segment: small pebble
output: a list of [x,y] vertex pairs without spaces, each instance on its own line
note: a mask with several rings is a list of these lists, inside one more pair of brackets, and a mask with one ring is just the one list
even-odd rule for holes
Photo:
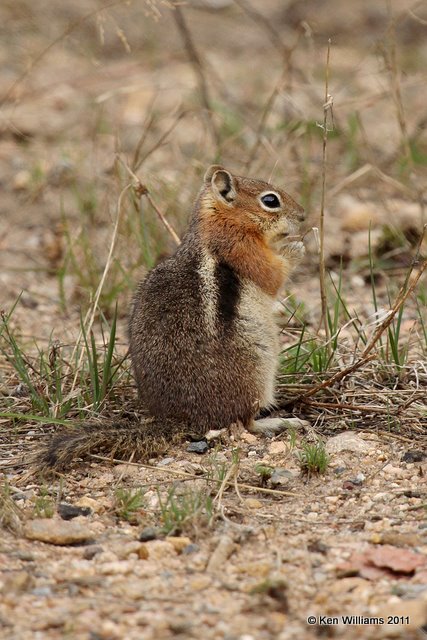
[[394,466],[391,464],[387,464],[383,469],[382,471],[389,476],[400,477],[403,475],[403,471],[401,468]]
[[192,544],[188,544],[182,551],[182,555],[189,555],[198,552],[200,549],[199,545],[198,545],[194,543],[190,543]]
[[167,539],[173,546],[175,550],[178,554],[181,554],[185,548],[189,546],[191,542],[190,538],[182,536],[169,536]]
[[31,540],[36,540],[57,545],[66,545],[86,542],[94,537],[92,531],[86,526],[77,522],[58,520],[51,518],[42,518],[29,521],[25,524],[24,535]]
[[51,587],[47,586],[40,586],[42,587],[38,587],[34,588],[31,592],[33,596],[34,595],[40,597],[48,597],[52,596],[52,591]]
[[296,475],[295,473],[287,469],[283,468],[275,468],[273,473],[270,478],[270,485],[274,487],[274,486],[287,485],[291,479],[295,479]]
[[372,496],[373,503],[374,502],[384,502],[388,500],[389,498],[389,494],[385,492],[380,492]]
[[23,503],[31,497],[24,493],[19,492],[21,493],[15,493],[12,497],[12,499],[16,502]]
[[247,498],[244,502],[245,506],[249,508],[254,510],[259,509],[263,507],[263,504],[258,500],[254,498]]
[[83,556],[84,560],[91,560],[98,554],[102,552],[103,552],[103,548],[101,546],[97,545],[90,545],[84,549]]
[[420,594],[427,590],[427,584],[409,584],[402,582],[398,582],[393,588],[394,593],[400,597],[407,599],[414,599]]
[[138,537],[139,541],[144,542],[157,539],[159,536],[159,531],[156,529],[152,527],[145,527],[141,532]]
[[130,555],[134,554],[140,559],[147,559],[149,554],[147,549],[145,545],[139,541],[135,540],[129,541],[124,541],[120,540],[117,544],[114,545],[113,550],[115,554],[119,560],[123,560],[128,559]]
[[350,491],[356,488],[356,484],[351,480],[347,480],[343,482],[342,488],[345,490],[350,490]]
[[65,503],[60,503],[57,510],[62,519],[66,520],[70,520],[78,516],[86,516],[90,515],[92,511],[89,507],[82,507],[69,504]]
[[92,512],[97,513],[102,513],[105,509],[104,505],[100,502],[88,496],[84,496],[74,503],[77,507],[84,508],[89,508]]
[[101,564],[97,566],[97,571],[102,575],[112,576],[123,575],[127,575],[133,572],[134,567],[134,563],[128,560],[115,561],[107,562]]
[[30,171],[26,170],[22,170],[15,174],[13,181],[13,189],[17,191],[22,191],[27,190],[30,186],[32,178]]
[[246,431],[244,431],[241,435],[241,440],[249,444],[255,444],[259,441],[258,440],[257,436]]
[[13,555],[17,558],[22,561],[26,561],[30,562],[35,560],[35,556],[30,552],[26,551],[18,551]]
[[427,454],[425,452],[418,450],[408,450],[408,451],[404,453],[401,459],[403,463],[404,462],[409,463],[420,462],[425,458]]
[[188,452],[196,453],[199,454],[203,454],[207,452],[209,448],[209,447],[208,443],[204,440],[201,441],[191,442],[188,446],[186,450]]
[[334,467],[333,471],[336,475],[340,475],[346,471],[347,470],[346,467],[342,466],[339,466],[335,468]]
[[22,593],[27,591],[34,586],[34,577],[28,572],[23,570],[21,571],[11,572],[10,574],[4,573],[2,575],[0,591],[4,594],[9,593]]
[[312,553],[315,553],[326,554],[329,548],[325,543],[320,540],[316,539],[311,542],[307,545],[307,549]]
[[30,395],[28,386],[23,383],[20,383],[10,391],[10,396],[15,397],[26,397]]
[[146,548],[147,549],[149,558],[153,560],[166,560],[169,558],[176,556],[177,552],[175,548],[172,543],[166,540],[152,540],[147,543]]
[[328,454],[333,454],[340,453],[344,451],[348,451],[358,453],[363,453],[365,454],[372,448],[370,444],[364,440],[359,434],[351,431],[346,431],[330,438],[326,442],[326,450]]
[[269,445],[268,450],[268,454],[273,455],[284,454],[288,452],[288,446],[285,442],[278,440],[279,441],[274,441]]
[[353,483],[359,485],[363,484],[364,480],[365,482],[366,477],[362,472],[358,473],[354,479],[352,479]]
[[174,458],[170,457],[166,457],[157,463],[158,468],[159,467],[166,466],[174,462]]

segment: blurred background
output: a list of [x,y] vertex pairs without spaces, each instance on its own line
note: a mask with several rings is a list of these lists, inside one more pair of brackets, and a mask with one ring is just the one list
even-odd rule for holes
[[[76,315],[91,303],[111,250],[111,259],[100,299],[101,311],[110,316],[118,298],[120,315],[125,317],[130,293],[141,274],[175,246],[147,200],[128,187],[136,174],[178,234],[183,233],[206,166],[219,161],[234,172],[270,180],[289,191],[308,211],[308,226],[318,226],[322,187],[322,153],[327,49],[330,38],[327,123],[326,204],[326,256],[329,269],[348,268],[346,283],[355,299],[362,299],[367,279],[369,237],[381,275],[391,278],[409,264],[425,218],[427,147],[427,2],[399,2],[288,0],[190,0],[176,4],[159,0],[112,1],[6,0],[0,4],[0,83],[0,266],[1,306],[6,307],[23,291],[17,315],[29,334],[49,334],[60,318],[60,331],[76,326]],[[307,237],[308,257],[290,288],[309,306],[308,319],[318,314],[318,255],[313,233]],[[117,237],[111,246],[119,209]]]

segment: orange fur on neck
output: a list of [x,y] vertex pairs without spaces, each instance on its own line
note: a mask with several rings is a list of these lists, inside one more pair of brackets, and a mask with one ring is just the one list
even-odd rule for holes
[[201,215],[200,225],[203,241],[215,257],[223,260],[231,266],[236,272],[240,276],[251,281],[265,292],[271,296],[276,296],[284,280],[282,260],[270,249],[255,224],[247,220],[237,219],[234,213],[223,207],[216,206]]

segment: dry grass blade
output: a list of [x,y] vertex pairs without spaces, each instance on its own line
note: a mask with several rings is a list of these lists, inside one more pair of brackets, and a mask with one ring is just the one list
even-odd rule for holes
[[397,119],[401,133],[402,145],[408,163],[412,164],[412,155],[409,140],[400,84],[400,80],[397,59],[396,34],[396,21],[393,17],[391,1],[387,0],[387,5],[389,21],[388,28],[388,50],[384,50],[384,59],[390,74],[391,89],[396,110]]
[[[189,479],[200,479],[204,476],[192,474],[182,471],[165,467],[154,466],[142,463],[130,462],[123,462],[123,460],[91,454],[91,458],[114,464],[128,464],[132,466],[140,467],[148,469],[152,471],[174,475]],[[288,496],[290,497],[298,495],[294,492],[272,489],[244,483],[237,483],[238,488],[241,489],[251,490],[272,495],[283,496]],[[226,480],[226,486],[236,486],[235,480]]]
[[[140,152],[144,142],[146,132],[145,131],[139,142],[137,147],[135,150],[132,162],[132,170],[137,171],[145,163],[147,159],[161,147],[184,117],[189,113],[189,110],[184,110],[179,112],[169,127],[164,131],[156,142],[140,157]],[[151,118],[147,120],[146,129],[148,130],[151,124]]]
[[118,159],[134,180],[136,184],[132,185],[135,190],[136,194],[140,197],[145,196],[159,218],[161,222],[164,226],[173,239],[176,245],[179,246],[181,242],[180,238],[152,199],[147,187],[141,183],[140,179],[136,175],[128,165],[118,156],[117,157]]
[[[331,41],[329,38],[328,43],[326,64],[325,77],[325,93],[323,109],[322,142],[322,183],[319,230],[320,237],[319,260],[319,278],[321,302],[321,316],[320,323],[324,328],[326,341],[329,343],[330,331],[327,316],[326,272],[325,261],[324,239],[325,229],[325,205],[326,183],[327,150],[328,132],[328,113],[332,110],[333,98],[329,94],[329,66]],[[330,354],[330,346],[328,348]]]
[[[116,219],[110,243],[109,250],[105,266],[99,283],[95,295],[91,308],[89,308],[84,320],[84,331],[81,328],[71,356],[71,361],[74,361],[75,355],[80,346],[84,334],[89,335],[95,319],[99,301],[107,275],[111,265],[119,227],[121,218],[123,197],[127,191],[131,188],[131,184],[124,187],[119,196],[117,206]],[[71,387],[71,393],[75,388],[84,356],[84,350],[81,350],[76,367],[75,373]]]
[[216,495],[213,500],[213,502],[216,506],[217,510],[222,511],[222,500],[224,492],[228,486],[232,485],[236,486],[238,472],[239,470],[239,460],[238,456],[233,455],[233,459],[232,463],[228,469],[223,479]]
[[266,123],[269,115],[282,88],[284,81],[288,74],[288,70],[284,69],[277,83],[274,87],[273,90],[267,100],[264,108],[257,128],[255,141],[252,146],[245,164],[245,172],[249,172],[257,153],[261,140],[263,136]]
[[22,521],[23,515],[15,503],[11,495],[11,491],[8,484],[5,480],[0,488],[0,527],[6,528],[15,533],[20,534],[22,527]]
[[234,0],[235,3],[258,25],[262,26],[276,47],[281,53],[285,53],[289,52],[289,48],[284,44],[280,33],[274,26],[271,21],[266,18],[259,10],[254,7],[246,0]]
[[201,59],[193,40],[191,33],[184,16],[181,6],[177,4],[174,7],[172,14],[182,38],[190,61],[193,67],[198,80],[200,94],[207,118],[207,120],[214,144],[218,155],[220,146],[220,137],[213,118],[213,111],[207,82],[205,77],[205,73]]

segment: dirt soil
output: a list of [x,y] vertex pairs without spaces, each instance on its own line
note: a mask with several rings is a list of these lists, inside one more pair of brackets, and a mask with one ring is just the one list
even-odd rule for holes
[[[322,135],[325,63],[328,37],[332,39],[328,92],[333,98],[333,120],[328,109],[325,252],[332,283],[341,284],[352,315],[372,331],[397,294],[420,240],[426,199],[427,4],[328,1],[191,1],[182,6],[188,34],[166,1],[112,2],[104,10],[98,1],[6,0],[0,6],[0,310],[11,315],[10,328],[35,368],[40,349],[52,354],[53,343],[71,351],[107,263],[109,268],[99,304],[110,323],[117,299],[119,314],[116,354],[126,356],[126,314],[133,287],[146,268],[174,245],[147,202],[129,197],[130,165],[176,230],[182,234],[205,167],[218,160],[235,172],[275,181],[303,203],[308,215],[307,228],[319,226],[322,177]],[[0,353],[0,461],[5,483],[0,504],[0,637],[6,639],[147,640],[186,639],[263,640],[427,638],[427,336],[427,287],[424,273],[401,318],[401,339],[409,354],[398,376],[390,363],[371,363],[326,394],[295,405],[292,412],[308,420],[312,427],[268,440],[236,430],[215,440],[206,454],[188,452],[188,443],[145,465],[93,459],[53,478],[42,477],[28,467],[30,454],[56,427],[37,415],[13,363],[10,340]],[[303,323],[312,336],[319,328],[320,306],[317,245],[314,232],[306,238],[307,258],[285,292],[284,349],[297,340]],[[136,402],[127,360],[125,370],[102,415],[118,418]],[[324,474],[306,474],[300,462],[301,451],[321,438],[330,460]],[[349,365],[356,349],[352,325],[345,316],[333,373]],[[184,521],[167,531],[168,516],[162,507],[171,495]],[[280,398],[297,397],[302,388],[286,377],[281,380]],[[108,255],[118,215],[122,215],[110,263]],[[322,381],[313,368],[300,384]],[[375,256],[375,272],[369,271],[369,236]],[[98,315],[94,327],[97,340],[101,335]],[[426,240],[420,243],[421,256],[427,254]]]

